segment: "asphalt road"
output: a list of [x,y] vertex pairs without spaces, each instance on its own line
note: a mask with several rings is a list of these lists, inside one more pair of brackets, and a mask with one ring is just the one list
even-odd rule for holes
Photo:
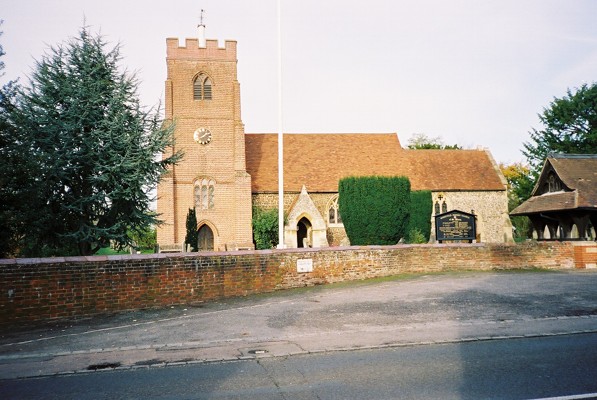
[[565,336],[495,340],[435,345],[424,345],[379,349],[346,351],[293,356],[156,368],[149,368],[0,381],[0,391],[4,399],[135,399],[143,398],[168,399],[533,399],[566,396],[570,398],[584,398],[591,393],[597,396],[597,333]]
[[[459,354],[478,343],[519,342],[524,338],[577,338],[585,334],[597,333],[597,272],[576,270],[557,272],[507,272],[412,275],[380,280],[307,288],[205,304],[200,307],[173,307],[169,309],[139,311],[0,331],[0,383],[4,386],[18,378],[44,377],[42,382],[63,382],[45,378],[69,374],[99,380],[113,368],[117,375],[129,371],[131,375],[156,370],[162,371],[210,368],[227,369],[229,365],[263,365],[305,357],[339,357],[354,350],[365,349],[391,354],[405,348],[430,349],[436,346],[458,346]],[[580,358],[577,351],[570,361],[584,364],[587,371],[595,369],[595,365]],[[38,382],[27,379],[17,382]]]

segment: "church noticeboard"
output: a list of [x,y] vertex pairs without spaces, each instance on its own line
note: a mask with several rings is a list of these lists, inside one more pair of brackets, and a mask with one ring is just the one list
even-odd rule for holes
[[436,215],[435,219],[436,239],[439,242],[454,240],[471,242],[476,239],[476,232],[475,215],[457,210],[453,210],[442,214]]

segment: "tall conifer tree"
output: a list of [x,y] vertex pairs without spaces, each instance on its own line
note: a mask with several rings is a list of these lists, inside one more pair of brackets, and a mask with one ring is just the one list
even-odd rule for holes
[[185,247],[190,249],[190,251],[194,252],[198,251],[198,232],[197,225],[196,212],[195,208],[190,208],[187,213],[186,224]]
[[544,128],[539,130],[533,129],[530,133],[531,141],[525,143],[523,152],[529,163],[535,176],[539,174],[545,159],[551,153],[590,154],[597,154],[597,83],[581,85],[576,91],[568,90],[567,95],[561,98],[555,98],[539,117]]
[[[0,258],[5,258],[16,254],[19,235],[19,228],[24,222],[17,217],[15,210],[18,206],[23,195],[21,189],[28,178],[24,173],[27,169],[24,165],[27,160],[20,148],[20,142],[10,122],[10,116],[18,86],[16,81],[10,81],[0,88]],[[5,54],[2,44],[0,44],[0,77],[5,76],[4,69],[5,65],[2,58]]]
[[159,222],[156,213],[150,210],[151,192],[168,166],[176,163],[180,157],[178,153],[158,159],[159,155],[174,144],[173,127],[160,121],[158,110],[145,108],[140,105],[137,93],[138,83],[135,76],[119,69],[121,58],[119,45],[110,50],[101,36],[92,35],[87,27],[83,27],[76,38],[52,48],[36,65],[28,87],[17,96],[16,105],[10,116],[11,126],[21,140],[26,156],[35,166],[28,174],[33,178],[29,185],[30,191],[36,194],[30,198],[23,198],[19,214],[27,223],[23,230],[24,240],[22,251],[27,255],[73,254],[88,255],[111,243],[120,248],[132,244],[131,232],[144,230],[148,227]]

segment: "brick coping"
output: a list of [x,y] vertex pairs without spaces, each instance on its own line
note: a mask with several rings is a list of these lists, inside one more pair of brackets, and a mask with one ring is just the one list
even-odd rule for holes
[[503,247],[542,246],[546,243],[576,246],[596,246],[597,242],[587,241],[553,241],[549,242],[528,241],[520,243],[452,243],[377,245],[363,246],[347,246],[312,248],[303,248],[256,250],[216,251],[168,253],[138,254],[106,255],[59,257],[33,258],[22,258],[0,259],[0,266],[7,265],[52,264],[90,262],[103,262],[129,260],[149,260],[173,258],[202,257],[227,257],[245,255],[301,253],[307,253],[355,251],[388,250],[395,250],[413,248],[448,248],[461,247],[465,248],[478,247]]

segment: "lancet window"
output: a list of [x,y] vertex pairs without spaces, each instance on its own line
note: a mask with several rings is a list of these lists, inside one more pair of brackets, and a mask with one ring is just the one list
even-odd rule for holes
[[212,100],[212,83],[210,78],[205,74],[201,72],[195,79],[193,86],[193,96],[194,100]]
[[342,220],[340,215],[338,203],[338,196],[335,196],[330,202],[328,209],[328,222],[330,225],[337,224],[342,224]]

